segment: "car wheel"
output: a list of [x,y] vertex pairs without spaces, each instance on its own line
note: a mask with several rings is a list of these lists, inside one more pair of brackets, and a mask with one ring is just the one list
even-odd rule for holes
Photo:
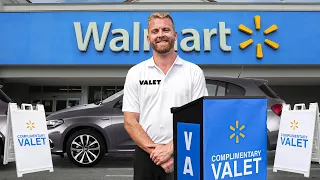
[[270,141],[268,135],[267,137],[267,150],[270,151],[271,151]]
[[[4,149],[3,151],[4,147],[0,141],[0,160],[1,158],[1,157],[4,151]],[[1,142],[1,138],[0,140]]]
[[106,150],[106,146],[103,138],[100,134],[93,130],[89,129],[85,129],[77,131],[75,133],[71,135],[67,142],[66,147],[67,154],[70,160],[75,164],[81,167],[88,167],[96,165],[103,157],[105,154]]
[[1,160],[1,156],[4,155],[4,149],[5,147],[3,142],[1,138],[0,139],[0,158]]

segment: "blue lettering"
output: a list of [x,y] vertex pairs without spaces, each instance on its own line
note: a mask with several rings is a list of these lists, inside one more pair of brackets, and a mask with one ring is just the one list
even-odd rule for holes
[[302,140],[303,139],[297,139],[297,147],[303,147],[301,146]]
[[286,138],[286,144],[284,145],[289,145],[290,147],[290,139],[292,138]]
[[45,142],[45,140],[47,138],[23,138],[25,139],[20,138],[19,140],[18,138],[18,141],[21,147],[22,146],[38,146],[47,144]]
[[23,140],[25,139],[18,139],[20,146],[22,146],[24,141]]
[[297,140],[293,138],[289,138],[291,139],[291,143],[293,147],[297,147],[295,142],[297,142],[294,140]]
[[31,146],[35,146],[36,144],[33,143],[33,138],[30,138]]
[[281,144],[284,145],[285,139],[287,138],[281,137]]
[[286,145],[294,147],[306,148],[308,140],[309,139],[304,139],[298,138],[300,139],[288,137],[281,137],[281,144],[286,146]]
[[25,139],[25,143],[24,146],[29,145],[30,147],[30,143],[28,139]]
[[43,140],[43,145],[45,145],[45,139],[47,138],[39,138]]
[[41,145],[41,138],[36,138],[37,145]]
[[306,148],[307,144],[306,144],[308,140],[309,139],[303,139],[304,143],[304,148]]

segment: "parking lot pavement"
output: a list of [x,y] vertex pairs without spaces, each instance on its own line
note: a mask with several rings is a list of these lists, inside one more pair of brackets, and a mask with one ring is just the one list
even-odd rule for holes
[[118,159],[105,157],[100,163],[93,167],[89,168],[83,168],[73,165],[67,157],[62,158],[54,155],[53,157],[52,155],[54,172],[45,171],[27,174],[24,174],[22,178],[17,178],[15,162],[12,162],[4,166],[1,159],[0,168],[0,180],[94,180],[125,180],[132,179],[133,170],[131,164],[131,159],[125,158]]
[[[95,166],[91,168],[81,168],[76,166],[71,163],[67,157],[61,158],[58,156],[52,156],[53,158],[54,172],[51,173],[47,171],[28,174],[24,174],[22,178],[17,178],[16,171],[15,163],[13,162],[7,165],[3,165],[1,161],[0,166],[0,180],[92,180],[90,179],[99,180],[129,180],[133,179],[133,170],[131,164],[131,159],[127,158],[111,158],[105,157],[100,163]],[[273,172],[274,152],[270,152],[268,155],[268,180],[305,180],[302,174],[298,174],[278,171],[277,173]],[[309,179],[320,179],[320,165],[316,163],[312,163],[310,177]]]

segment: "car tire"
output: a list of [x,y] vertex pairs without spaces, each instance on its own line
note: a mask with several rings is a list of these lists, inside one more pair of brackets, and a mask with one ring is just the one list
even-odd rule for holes
[[[0,159],[1,161],[1,156],[3,155],[4,149],[3,151],[4,147],[0,141]],[[1,138],[0,140],[1,142]]]
[[1,142],[3,142],[1,138],[0,139],[0,158],[1,160],[1,156],[4,155],[4,147],[5,149],[4,143]]
[[66,144],[66,148],[67,154],[69,158],[72,162],[78,166],[83,167],[91,167],[97,164],[104,156],[106,151],[106,147],[104,139],[99,133],[94,130],[90,129],[83,129],[78,131],[77,131],[70,136]]
[[270,151],[271,151],[271,147],[270,143],[269,136],[267,136],[267,150]]

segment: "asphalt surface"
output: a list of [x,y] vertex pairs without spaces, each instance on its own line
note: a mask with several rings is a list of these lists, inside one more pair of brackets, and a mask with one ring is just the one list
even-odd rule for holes
[[[72,164],[67,157],[61,158],[56,155],[52,156],[53,160],[54,172],[47,171],[25,174],[21,178],[17,178],[15,161],[6,165],[0,164],[0,180],[129,180],[133,179],[133,170],[131,165],[132,161],[130,158],[111,158],[105,157],[100,163],[95,166],[91,168],[81,168]],[[312,163],[311,168],[310,177],[306,178],[301,174],[290,173],[286,172],[273,172],[274,152],[270,152],[268,156],[268,180],[293,180],[316,179],[320,179],[320,165],[316,163]]]

